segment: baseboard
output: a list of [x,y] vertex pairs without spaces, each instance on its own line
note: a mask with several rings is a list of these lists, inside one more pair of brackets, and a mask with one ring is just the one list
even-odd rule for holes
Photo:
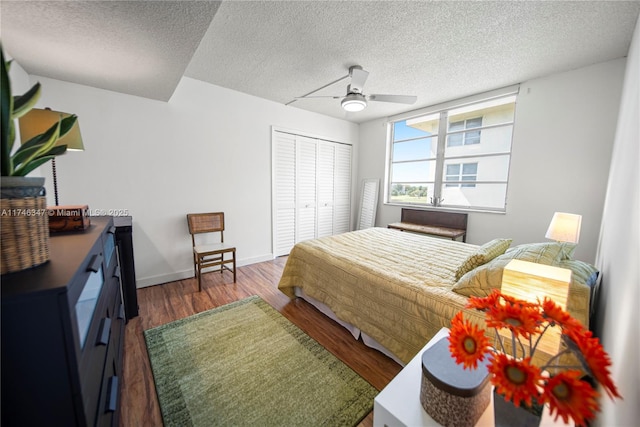
[[[136,288],[142,288],[162,284],[174,281],[187,279],[194,277],[194,271],[192,267],[190,269],[154,276],[150,276],[142,278],[138,278],[136,281]],[[272,254],[267,254],[261,256],[237,260],[237,267],[273,260],[274,258]]]

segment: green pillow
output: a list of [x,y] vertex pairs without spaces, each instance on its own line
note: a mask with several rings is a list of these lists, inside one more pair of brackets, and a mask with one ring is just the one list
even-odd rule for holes
[[585,262],[578,260],[561,260],[554,264],[556,266],[561,268],[570,269],[572,272],[572,282],[582,285],[587,286],[591,286],[591,280],[590,280],[595,272],[598,272],[598,269],[594,266]]
[[508,250],[503,254],[486,263],[475,268],[462,275],[452,289],[459,294],[467,296],[477,296],[484,297],[489,295],[495,289],[500,289],[502,282],[502,273],[505,266],[513,259],[521,260],[571,269],[573,273],[573,282],[584,284],[596,268],[581,261],[567,259],[566,256],[571,256],[575,250],[575,244],[556,242],[540,243],[522,244]]
[[480,247],[480,251],[484,253],[485,259],[485,263],[490,261],[500,255],[504,254],[511,244],[513,239],[504,239],[498,238],[486,243]]
[[484,264],[479,266],[474,269],[467,272],[459,279],[452,289],[456,292],[467,297],[474,296],[484,297],[490,295],[494,288],[500,289],[502,280],[502,273],[505,266],[510,262],[512,258],[509,254],[505,253]]
[[492,260],[496,257],[503,254],[511,244],[512,239],[508,239],[498,238],[486,243],[479,247],[477,251],[467,257],[458,268],[455,275],[455,280],[457,281],[466,273]]
[[526,261],[544,264],[548,265],[552,265],[556,262],[571,256],[575,250],[575,244],[572,249],[563,242],[545,242],[543,243],[536,243],[522,244],[508,250],[506,253],[511,255],[513,259],[518,259]]

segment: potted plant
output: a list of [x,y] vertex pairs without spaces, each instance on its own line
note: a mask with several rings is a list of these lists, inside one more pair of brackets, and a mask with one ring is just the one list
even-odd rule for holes
[[74,115],[60,120],[43,133],[34,137],[14,150],[15,132],[14,120],[28,113],[35,105],[41,95],[41,84],[37,83],[21,96],[12,96],[9,74],[10,63],[5,60],[3,49],[0,44],[1,88],[0,96],[1,106],[0,128],[1,132],[0,151],[1,180],[0,197],[2,205],[0,213],[1,227],[1,274],[18,271],[44,263],[49,259],[48,244],[49,233],[43,177],[25,177],[34,169],[66,151],[66,146],[56,146],[56,141],[67,133],[74,125],[77,117]]
[[[611,360],[596,337],[571,315],[549,298],[533,303],[502,294],[500,290],[495,290],[488,297],[470,297],[467,307],[485,312],[485,320],[487,328],[495,328],[497,345],[491,346],[488,334],[478,325],[463,317],[463,312],[459,312],[452,320],[452,326],[449,337],[449,349],[456,362],[466,369],[475,369],[485,357],[489,358],[488,370],[491,382],[494,386],[494,411],[497,425],[539,425],[542,405],[548,405],[551,416],[560,417],[566,424],[570,419],[578,426],[588,425],[594,418],[600,407],[598,400],[599,394],[597,384],[611,399],[622,398],[610,375]],[[545,332],[554,327],[560,328],[562,341],[567,346],[538,367],[533,361],[538,345]],[[506,340],[497,333],[498,329],[505,329],[511,338]],[[502,423],[503,415],[508,418]],[[511,344],[509,352],[507,344]]]

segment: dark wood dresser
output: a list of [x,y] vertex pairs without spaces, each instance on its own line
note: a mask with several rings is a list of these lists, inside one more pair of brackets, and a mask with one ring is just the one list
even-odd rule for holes
[[50,241],[50,260],[41,266],[20,272],[4,275],[1,279],[1,422],[4,426],[118,426],[119,388],[122,376],[122,355],[125,318],[120,289],[120,269],[116,252],[115,228],[111,217],[91,217],[91,226],[86,231],[52,234]]

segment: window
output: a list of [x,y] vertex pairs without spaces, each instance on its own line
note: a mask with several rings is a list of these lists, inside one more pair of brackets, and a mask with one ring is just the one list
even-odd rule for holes
[[402,205],[438,207],[468,210],[505,211],[516,97],[512,90],[509,94],[462,105],[442,109],[434,108],[428,113],[397,120],[391,123],[388,157],[388,168],[385,202]]
[[[445,186],[448,187],[467,187],[465,188],[475,187],[475,183],[477,175],[477,171],[478,163],[466,163],[462,164],[447,164],[446,167]],[[474,183],[466,183],[463,181],[470,181]]]
[[471,119],[463,120],[455,122],[449,124],[449,135],[447,139],[447,145],[448,147],[465,145],[478,144],[480,143],[481,130],[461,132],[467,129],[480,128],[482,125],[482,117],[478,117]]

